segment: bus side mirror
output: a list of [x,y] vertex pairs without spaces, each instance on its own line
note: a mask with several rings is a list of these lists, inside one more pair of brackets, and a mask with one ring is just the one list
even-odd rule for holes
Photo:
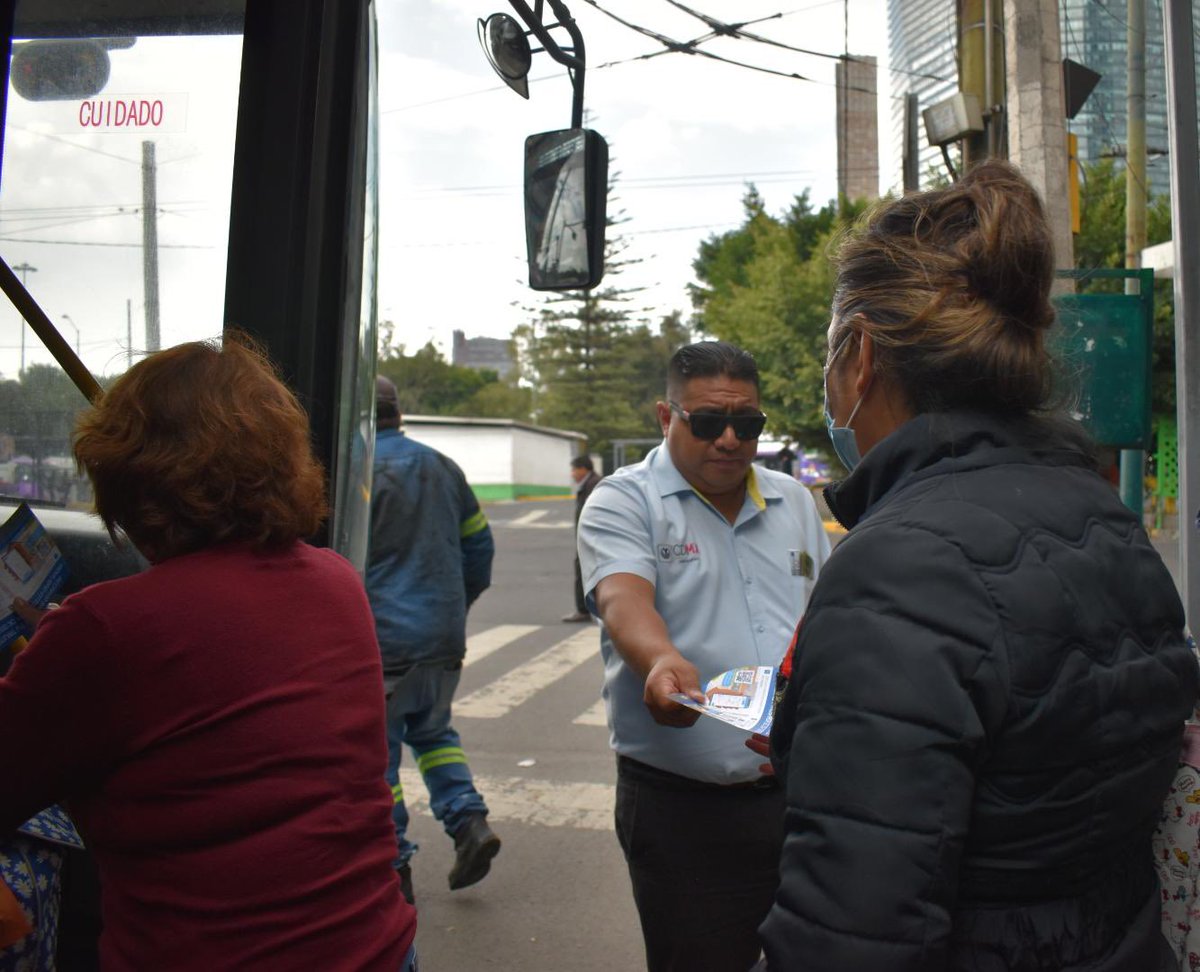
[[11,63],[11,79],[14,90],[23,98],[30,101],[83,100],[98,94],[109,81],[110,61],[106,47],[96,40],[34,40],[14,45]]
[[535,290],[591,289],[604,277],[608,152],[606,141],[595,131],[579,128],[539,133],[526,138],[524,189],[527,251],[530,287]]

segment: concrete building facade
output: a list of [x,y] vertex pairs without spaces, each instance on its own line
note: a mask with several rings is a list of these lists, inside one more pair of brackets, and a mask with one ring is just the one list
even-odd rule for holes
[[584,451],[586,438],[582,433],[535,426],[506,419],[464,418],[412,415],[402,417],[402,430],[413,440],[432,447],[455,461],[462,470],[480,502],[546,496],[570,496],[573,484],[569,473],[570,460]]
[[481,370],[494,370],[502,380],[512,372],[514,365],[511,355],[509,340],[503,339],[480,337],[467,339],[463,331],[454,329],[452,336],[452,350],[451,363],[458,366]]
[[838,168],[838,198],[874,200],[879,197],[879,155],[877,66],[875,57],[851,57],[835,64]]

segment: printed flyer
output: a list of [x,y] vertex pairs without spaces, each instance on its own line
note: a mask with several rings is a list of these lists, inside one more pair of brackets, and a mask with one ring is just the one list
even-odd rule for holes
[[17,637],[31,634],[29,628],[13,611],[11,606],[14,597],[21,597],[36,607],[44,609],[64,585],[67,572],[66,565],[57,547],[27,504],[22,503],[8,520],[0,527],[0,646],[10,645]]
[[706,703],[702,704],[680,693],[671,694],[671,698],[708,716],[752,733],[768,734],[773,720],[773,702],[778,669],[772,666],[743,666],[723,673],[710,680],[705,687]]

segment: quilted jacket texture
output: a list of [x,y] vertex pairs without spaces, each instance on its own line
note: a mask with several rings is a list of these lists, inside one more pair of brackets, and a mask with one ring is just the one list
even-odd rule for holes
[[1197,694],[1198,670],[1183,637],[1183,609],[1169,574],[1135,517],[1093,467],[1085,440],[1067,424],[951,413],[917,416],[874,447],[853,474],[826,494],[837,517],[851,529],[823,570],[802,623],[792,677],[771,736],[778,774],[786,780],[788,804],[780,890],[762,931],[770,972],[1051,972],[1152,972],[1175,967],[1162,957],[1158,889],[1151,859],[1151,832],[1178,761],[1182,725]]

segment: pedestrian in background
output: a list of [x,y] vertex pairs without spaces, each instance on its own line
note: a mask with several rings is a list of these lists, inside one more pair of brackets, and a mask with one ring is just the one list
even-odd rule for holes
[[46,615],[0,685],[0,835],[7,835],[36,811],[63,800],[96,860],[103,889],[99,966],[116,970],[308,969],[411,970],[416,919],[392,867],[394,849],[385,768],[383,688],[371,614],[357,571],[336,552],[303,543],[326,517],[325,473],[312,454],[308,416],[249,340],[227,332],[222,344],[188,343],[148,356],[123,374],[78,421],[73,452],[93,485],[96,510],[115,540],[122,530],[152,564],[142,573],[83,588]]
[[728,343],[703,342],[678,349],[670,361],[665,398],[656,409],[665,440],[640,463],[622,468],[597,484],[579,522],[578,543],[584,589],[603,623],[601,638],[608,721],[617,758],[616,831],[628,864],[651,972],[724,972],[747,969],[760,955],[756,929],[770,907],[777,884],[784,803],[775,777],[761,773],[761,759],[745,747],[745,734],[676,702],[673,692],[704,700],[700,684],[736,666],[779,665],[830,545],[810,493],[796,479],[752,465],[766,420],[759,406],[758,369],[751,354]]
[[[595,471],[593,462],[588,454],[573,457],[570,463],[570,472],[576,488],[575,507],[575,521],[576,533],[583,509],[595,486],[601,478]],[[574,561],[574,589],[575,611],[561,618],[564,623],[590,622],[591,616],[588,610],[583,588],[580,562],[577,549]]]
[[446,456],[409,438],[401,430],[396,385],[381,375],[376,382],[377,432],[372,490],[370,544],[366,583],[381,651],[387,704],[388,780],[392,787],[398,870],[409,902],[413,900],[411,860],[418,847],[405,837],[409,820],[399,773],[404,744],[412,750],[430,797],[431,810],[455,844],[455,860],[448,877],[450,889],[462,889],[483,879],[502,843],[487,823],[488,806],[475,787],[459,735],[451,725],[451,705],[459,683],[466,646],[466,611],[490,585],[494,545],[488,522],[460,468]]
[[1185,641],[1183,609],[1171,577],[1140,523],[1096,469],[1089,442],[1077,424],[1056,416],[1048,334],[1056,318],[1050,297],[1055,265],[1049,228],[1037,193],[1013,166],[991,160],[949,187],[885,202],[845,240],[838,255],[826,375],[827,416],[834,447],[851,474],[825,493],[833,513],[849,529],[817,582],[796,643],[794,669],[770,736],[777,773],[786,783],[788,805],[779,894],[762,932],[770,972],[812,968],[828,972],[1150,972],[1176,968],[1163,939],[1150,839],[1178,762],[1183,724],[1197,695],[1197,664]]

